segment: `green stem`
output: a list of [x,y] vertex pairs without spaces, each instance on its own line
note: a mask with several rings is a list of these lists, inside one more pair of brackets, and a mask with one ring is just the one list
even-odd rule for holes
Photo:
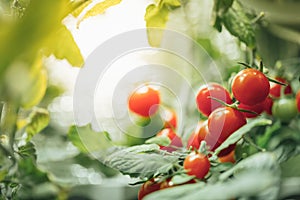
[[245,137],[243,137],[245,141],[249,143],[250,145],[254,147],[258,150],[263,152],[267,150],[263,148],[262,148],[253,142],[253,141],[249,136],[245,135],[243,136]]

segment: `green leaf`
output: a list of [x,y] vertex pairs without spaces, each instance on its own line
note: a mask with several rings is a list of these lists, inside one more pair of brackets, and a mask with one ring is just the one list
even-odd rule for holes
[[257,145],[263,148],[266,148],[269,141],[274,132],[278,130],[281,126],[281,125],[280,121],[275,122],[273,125],[266,127],[266,129],[264,135],[258,137],[257,140]]
[[163,0],[163,3],[169,6],[175,7],[176,8],[181,6],[181,4],[180,0]]
[[214,184],[204,184],[203,182],[194,184],[189,184],[168,189],[160,190],[145,196],[144,200],[155,200],[159,199],[170,200],[183,200],[216,199],[234,199],[240,197],[259,197],[255,199],[275,199],[278,191],[278,177],[271,172],[266,170],[262,171],[256,171],[252,170],[248,172],[240,174],[239,176],[233,179],[226,182],[221,182]]
[[254,48],[256,44],[255,33],[253,25],[251,20],[253,17],[251,18],[247,15],[244,9],[241,5],[241,4],[236,1],[235,0],[231,8],[229,8],[227,12],[222,16],[222,21],[224,25],[231,34],[235,36],[241,41],[245,43],[248,47],[253,48]]
[[91,153],[99,151],[103,151],[112,146],[111,142],[110,141],[106,136],[107,133],[93,131],[90,124],[88,125],[79,127],[74,125],[70,127],[68,133],[68,137],[75,147],[76,146],[81,152],[86,153]]
[[105,0],[95,5],[89,10],[85,14],[77,23],[78,26],[84,20],[90,17],[95,16],[101,14],[102,14],[110,7],[118,4],[123,0]]
[[173,155],[163,155],[163,152],[159,152],[159,146],[153,144],[148,145],[142,145],[126,148],[116,148],[110,149],[105,157],[99,159],[103,159],[103,163],[108,166],[115,169],[119,170],[121,173],[129,175],[132,177],[136,177],[145,178],[152,177],[157,171],[157,170],[162,168],[162,167],[166,168],[170,167],[174,163],[178,161],[178,157]]
[[298,154],[297,156],[291,157],[286,161],[280,164],[281,169],[282,173],[282,177],[296,177],[300,178],[300,164],[299,166],[300,160],[300,154]]
[[45,109],[39,108],[35,108],[33,112],[30,114],[29,118],[29,122],[26,127],[27,138],[26,139],[27,142],[30,141],[33,136],[41,131],[46,127],[48,126],[50,119],[49,112]]
[[229,146],[229,145],[234,144],[239,141],[242,137],[252,129],[257,126],[263,126],[272,124],[272,121],[267,119],[262,118],[258,118],[249,122],[245,125],[236,131],[227,138],[215,151],[214,155],[218,155],[218,153]]
[[76,43],[71,33],[67,28],[66,26],[62,25],[61,26],[57,32],[50,37],[47,44],[48,48],[46,48],[45,52],[47,55],[54,54],[57,59],[65,59],[73,66],[81,67],[83,65],[84,61],[84,60],[79,48]]
[[158,137],[153,137],[147,140],[145,143],[150,144],[156,144],[162,146],[169,146],[171,144],[171,140],[166,136],[156,136]]

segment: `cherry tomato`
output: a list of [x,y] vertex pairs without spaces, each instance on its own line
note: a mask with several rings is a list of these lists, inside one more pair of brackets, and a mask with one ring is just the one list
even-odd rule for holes
[[210,116],[208,118],[208,128],[210,133],[214,138],[218,138],[218,143],[223,143],[230,135],[241,127],[246,124],[246,120],[243,114],[239,111],[235,109],[228,107],[221,107],[212,112]]
[[296,102],[296,100],[291,98],[283,98],[276,101],[274,101],[274,106],[273,104],[272,110],[273,116],[279,119],[283,122],[290,122],[298,113]]
[[258,70],[250,68],[240,71],[234,78],[232,84],[232,91],[235,98],[241,103],[248,105],[254,105],[264,101],[267,97],[269,93],[270,87],[270,86],[269,82],[267,78],[263,73]]
[[236,162],[235,157],[235,151],[233,151],[235,150],[231,151],[228,155],[219,157],[219,160],[221,163],[230,162],[234,164]]
[[242,104],[242,103],[238,105],[238,109],[239,108],[246,110],[252,111],[258,114],[254,114],[246,112],[242,112],[245,117],[248,118],[254,118],[256,117],[263,112],[264,108],[264,103],[266,100],[262,102],[254,105],[248,106],[250,105]]
[[142,185],[138,193],[138,200],[142,200],[144,197],[145,196],[160,189],[160,187],[162,183],[157,183],[158,179],[155,179],[153,178],[149,180]]
[[181,138],[177,135],[176,134],[171,128],[166,128],[162,130],[157,134],[157,137],[161,136],[165,136],[169,138],[171,140],[171,144],[170,145],[165,147],[166,146],[160,146],[160,149],[165,150],[169,152],[171,152],[177,150],[177,149],[173,147],[181,147],[183,146]]
[[177,127],[177,116],[174,110],[166,109],[164,109],[161,115],[161,117],[164,122],[164,128],[171,128],[176,129]]
[[208,116],[211,112],[217,108],[222,107],[222,104],[213,99],[209,97],[213,97],[222,101],[228,104],[232,103],[229,92],[222,86],[216,83],[208,83],[208,84],[201,86],[196,98],[196,101],[198,109],[203,115]]
[[132,112],[144,117],[148,117],[156,113],[159,107],[160,101],[160,95],[159,91],[155,89],[150,86],[146,85],[134,91],[130,96],[128,101],[129,107],[129,108]]
[[[213,151],[221,145],[222,144],[218,142],[218,138],[214,137],[213,135],[209,133],[208,126],[208,120],[205,121],[201,121],[199,122],[195,131],[190,137],[188,143],[187,148],[189,149],[191,145],[193,148],[194,149],[199,149],[199,147],[201,143],[201,141],[205,141],[206,143],[207,148],[209,151]],[[231,145],[225,149],[222,150],[218,155],[218,156],[222,156],[226,155],[232,151],[235,147],[235,144],[234,144],[232,145]]]
[[272,114],[273,99],[272,98],[268,96],[263,103],[263,107],[265,112],[270,115],[272,115]]
[[[279,84],[272,82],[270,82],[270,93],[269,91],[270,96],[275,97],[280,97],[281,95],[281,88],[284,87],[285,87],[284,92],[284,94],[290,94],[292,93],[292,89],[290,84],[286,85],[288,86],[283,86]],[[288,83],[285,79],[280,77],[276,77],[275,79],[280,82],[284,83]]]
[[197,177],[198,179],[202,179],[206,176],[209,171],[210,167],[210,163],[207,156],[200,153],[192,152],[185,158],[183,165],[185,170],[187,170],[187,174]]
[[300,90],[299,90],[296,95],[296,101],[298,112],[300,112]]

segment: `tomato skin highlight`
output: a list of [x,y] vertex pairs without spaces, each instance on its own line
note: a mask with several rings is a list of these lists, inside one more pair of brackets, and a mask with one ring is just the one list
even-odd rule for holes
[[248,105],[254,105],[264,101],[267,97],[269,95],[270,85],[270,84],[267,78],[263,73],[258,70],[250,68],[240,71],[234,78],[232,84],[232,91],[235,98],[241,103]]
[[291,121],[298,113],[297,105],[296,104],[296,100],[291,98],[283,98],[276,101],[274,101],[274,104],[272,108],[272,112],[274,117],[279,119],[283,122],[287,123]]
[[200,113],[201,113],[205,116],[209,116],[211,112],[217,108],[222,107],[223,105],[215,100],[210,98],[211,97],[217,98],[218,99],[228,104],[231,104],[232,102],[229,92],[222,86],[216,83],[208,83],[208,84],[201,86],[196,98],[197,107]]
[[244,104],[239,104],[238,107],[239,108],[255,112],[257,114],[252,113],[254,114],[246,112],[242,112],[245,117],[248,118],[254,118],[256,117],[263,112],[264,108],[264,103],[266,100],[264,102],[256,104],[251,106]]
[[187,174],[193,176],[197,177],[198,179],[202,179],[206,176],[209,171],[210,167],[210,163],[207,156],[200,153],[191,152],[185,159],[183,165],[185,170],[187,170]]
[[276,77],[275,79],[280,82],[288,84],[287,86],[285,86],[272,82],[270,82],[270,93],[269,91],[270,96],[274,97],[278,97],[277,98],[281,96],[281,88],[284,87],[285,87],[284,92],[285,95],[290,94],[292,93],[292,89],[290,83],[289,85],[288,83],[285,79],[280,77]]
[[158,180],[153,178],[149,180],[144,183],[141,187],[138,193],[138,200],[142,200],[145,196],[160,189],[162,183],[158,183],[157,181]]
[[159,91],[155,89],[150,86],[146,85],[134,91],[129,97],[128,102],[129,110],[143,117],[148,117],[155,114],[157,111],[159,107],[160,101],[160,95]]
[[157,134],[157,137],[161,136],[165,136],[169,138],[171,140],[171,144],[168,146],[160,146],[161,151],[162,150],[165,150],[169,152],[172,152],[178,150],[175,148],[171,146],[174,146],[179,148],[183,146],[181,138],[170,128],[166,128],[162,130]]
[[243,114],[239,111],[230,107],[221,107],[212,112],[208,119],[208,128],[210,133],[214,138],[218,138],[218,143],[223,143],[230,135],[241,127],[246,124],[246,119]]
[[299,90],[296,95],[296,101],[298,112],[300,112],[300,90]]
[[168,178],[168,179],[162,182],[160,188],[161,189],[165,189],[174,187],[187,184],[192,184],[197,182],[193,179],[185,183],[179,184],[174,184],[171,179],[173,178]]

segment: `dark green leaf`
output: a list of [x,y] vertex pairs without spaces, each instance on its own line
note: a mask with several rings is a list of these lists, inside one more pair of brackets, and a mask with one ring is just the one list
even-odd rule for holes
[[86,153],[91,153],[101,151],[103,151],[112,146],[111,142],[107,139],[107,133],[93,131],[90,125],[83,126],[79,127],[74,125],[72,126],[71,126],[68,132],[68,137],[75,147],[76,146],[81,152]]
[[228,147],[229,145],[234,144],[239,141],[242,137],[252,129],[257,126],[262,126],[269,125],[273,122],[272,121],[267,119],[262,118],[258,118],[249,122],[245,125],[236,131],[231,135],[216,149],[214,154],[216,155],[222,150]]
[[26,131],[27,135],[26,141],[30,141],[33,136],[41,131],[46,127],[48,126],[50,119],[49,113],[47,110],[40,108],[36,108],[30,115],[28,121],[29,119],[29,122],[26,127]]
[[300,164],[299,166],[300,160],[300,155],[296,155],[298,156],[290,157],[287,161],[280,163],[282,173],[282,177],[296,177],[300,178]]
[[153,137],[147,140],[145,143],[150,144],[156,144],[162,146],[169,146],[171,144],[171,140],[166,136],[160,136],[158,137]]
[[276,122],[270,126],[266,127],[265,133],[261,136],[260,135],[257,139],[257,145],[263,148],[266,148],[269,141],[274,132],[280,128],[281,126],[280,121],[278,121]]

